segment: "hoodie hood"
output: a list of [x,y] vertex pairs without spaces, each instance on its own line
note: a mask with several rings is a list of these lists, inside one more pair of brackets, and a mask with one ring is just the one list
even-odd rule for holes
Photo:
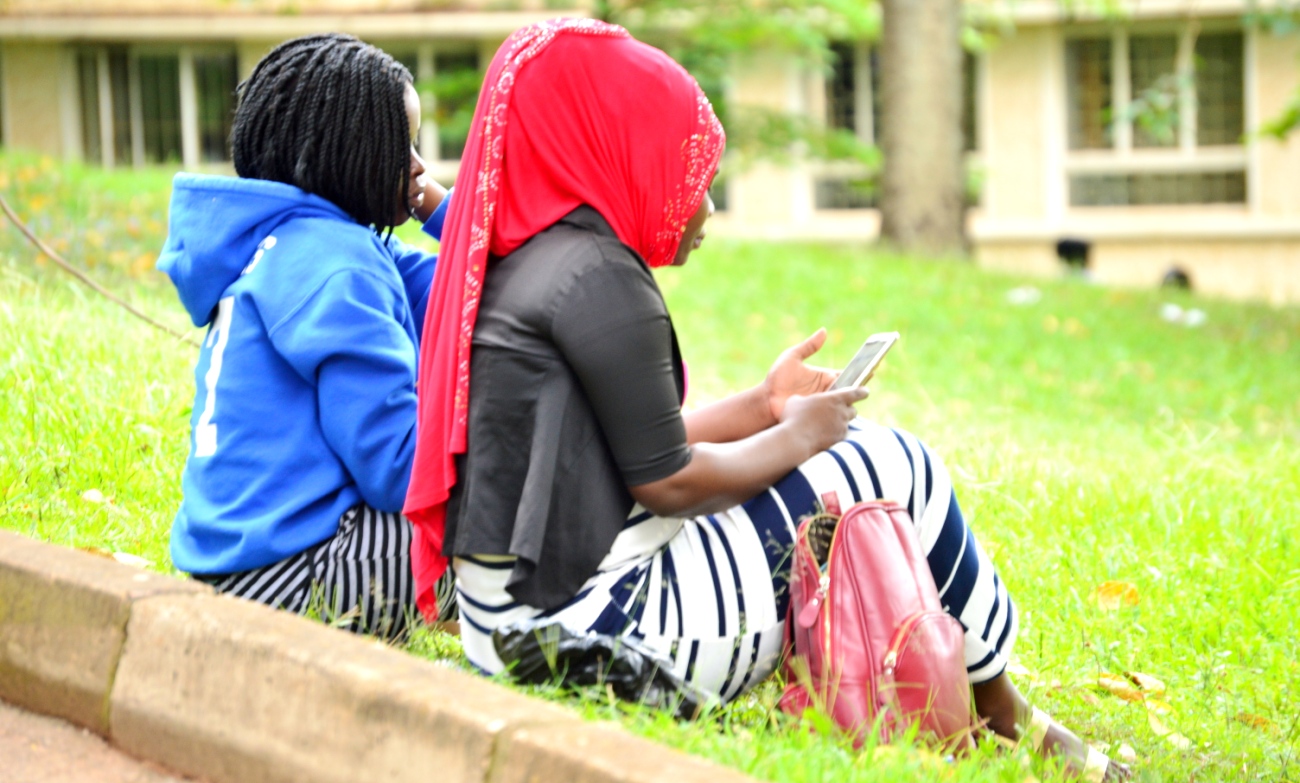
[[221,297],[251,261],[259,243],[279,225],[290,218],[313,217],[340,219],[356,224],[354,220],[333,203],[291,185],[264,180],[180,173],[174,178],[169,219],[169,233],[156,266],[171,278],[194,325],[199,328],[208,324]]

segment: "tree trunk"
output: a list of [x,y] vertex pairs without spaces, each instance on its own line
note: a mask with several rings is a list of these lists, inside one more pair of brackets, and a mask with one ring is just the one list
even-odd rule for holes
[[882,219],[882,239],[902,251],[941,255],[961,253],[964,249],[965,189],[961,116],[962,95],[961,0],[882,0],[883,26],[881,52],[881,145],[883,157],[880,196]]

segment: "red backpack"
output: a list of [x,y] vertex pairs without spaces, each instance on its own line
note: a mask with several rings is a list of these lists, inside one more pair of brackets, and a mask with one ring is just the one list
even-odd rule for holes
[[972,748],[973,726],[970,687],[964,662],[963,627],[942,609],[933,579],[908,512],[891,501],[857,503],[839,518],[827,513],[805,519],[799,526],[793,563],[789,625],[793,643],[786,660],[787,687],[780,701],[781,710],[799,716],[812,706],[833,719],[860,746],[873,731],[886,743],[918,722],[922,735],[951,750]]

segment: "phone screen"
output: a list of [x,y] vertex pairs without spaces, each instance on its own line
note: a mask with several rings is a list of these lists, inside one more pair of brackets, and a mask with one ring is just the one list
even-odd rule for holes
[[831,388],[836,389],[845,388],[859,384],[865,374],[878,362],[895,340],[888,337],[882,337],[868,340],[846,366],[834,383]]

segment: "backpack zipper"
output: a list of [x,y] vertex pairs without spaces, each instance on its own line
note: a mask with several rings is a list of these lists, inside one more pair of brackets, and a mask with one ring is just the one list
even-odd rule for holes
[[[842,528],[843,516],[837,522],[830,544],[827,548],[826,573],[819,573],[819,584],[815,594],[796,619],[802,627],[811,628],[816,621],[816,613],[822,613],[823,649],[825,666],[832,667],[834,660],[832,653],[831,619],[827,604],[829,600],[830,584],[830,573],[832,554]],[[821,565],[814,556],[808,536],[811,529],[811,524],[805,528],[800,544],[805,547],[808,559],[817,566],[819,572]]]
[[831,563],[835,546],[843,526],[843,516],[841,516],[836,525],[831,541],[827,549],[826,573],[821,575],[818,592],[822,599],[819,609],[823,615],[823,633],[824,659],[826,667],[833,667],[834,661],[832,650],[831,615],[828,607],[829,601]]
[[882,668],[884,675],[892,677],[896,668],[898,660],[914,628],[929,615],[934,613],[934,610],[921,610],[907,617],[894,632],[890,646],[883,660]]

